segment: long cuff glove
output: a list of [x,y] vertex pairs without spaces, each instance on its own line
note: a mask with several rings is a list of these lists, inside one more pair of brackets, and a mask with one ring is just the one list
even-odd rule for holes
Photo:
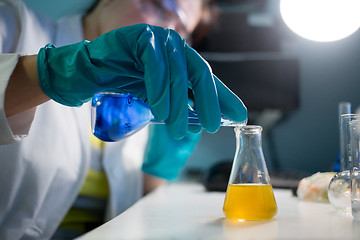
[[180,140],[176,140],[171,137],[168,132],[167,128],[163,125],[158,124],[154,124],[149,126],[149,139],[146,148],[145,152],[144,161],[142,168],[143,172],[161,178],[168,180],[173,180],[177,178],[180,171],[193,151],[199,139],[200,139],[201,133],[188,133],[184,138]]
[[165,121],[169,129],[170,134],[175,138],[181,138],[186,135],[188,128],[188,110],[187,105],[188,87],[193,90],[195,101],[195,107],[198,113],[199,119],[205,130],[212,132],[217,131],[220,125],[220,112],[233,121],[241,122],[247,119],[247,111],[241,100],[234,94],[219,80],[213,75],[208,64],[197,52],[187,45],[183,39],[174,31],[144,24],[140,24],[117,29],[102,35],[91,42],[85,41],[75,44],[57,48],[51,45],[41,49],[38,54],[37,66],[40,85],[45,94],[55,101],[68,106],[78,106],[87,101],[98,91],[121,91],[130,93],[147,103],[156,119],[160,121]]

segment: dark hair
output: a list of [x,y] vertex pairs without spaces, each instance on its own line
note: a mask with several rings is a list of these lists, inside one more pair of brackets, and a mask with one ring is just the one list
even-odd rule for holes
[[207,34],[210,28],[216,24],[218,20],[219,16],[218,1],[216,0],[203,0],[203,15],[199,23],[196,27],[191,35],[192,43],[193,47],[196,48],[201,42]]
[[92,12],[97,6],[100,2],[100,0],[98,0],[94,1],[94,2],[88,9],[86,13],[86,15]]
[[[198,24],[191,35],[191,43],[193,46],[197,46],[204,38],[208,32],[211,26],[213,26],[218,20],[219,15],[218,6],[218,0],[203,0],[202,4],[203,12],[202,16],[199,23]],[[98,5],[100,2],[100,0],[96,0],[88,9],[86,13],[87,14],[91,13]]]

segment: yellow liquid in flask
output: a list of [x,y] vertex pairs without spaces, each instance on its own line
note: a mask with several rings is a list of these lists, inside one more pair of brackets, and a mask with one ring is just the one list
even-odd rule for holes
[[227,188],[224,204],[223,211],[226,217],[233,219],[246,220],[264,220],[273,218],[277,212],[277,206],[273,192],[272,185],[268,184],[229,184]]

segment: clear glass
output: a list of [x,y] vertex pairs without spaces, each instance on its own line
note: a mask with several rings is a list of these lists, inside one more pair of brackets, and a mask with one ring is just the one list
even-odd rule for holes
[[351,202],[351,211],[353,216],[356,220],[360,220],[360,160],[359,156],[360,148],[359,146],[360,142],[360,115],[358,115],[359,117],[358,119],[354,120],[350,123],[351,141],[351,148],[352,158],[350,164],[350,170],[351,176],[350,174],[351,184],[351,196],[350,194]]
[[247,125],[249,126],[235,128],[236,142],[236,151],[232,168],[226,193],[223,209],[225,216],[231,219],[244,220],[265,220],[273,218],[277,212],[277,206],[265,160],[262,148],[262,140],[261,138],[262,126]]
[[[164,124],[156,120],[152,114],[150,108],[143,102],[130,94],[124,93],[116,93],[102,92],[94,95],[92,100],[91,125],[93,134],[101,140],[111,142],[117,141],[133,134],[137,132],[150,123]],[[189,125],[201,125],[196,112],[189,107],[189,115],[188,117]],[[247,121],[242,122],[240,123],[231,121],[224,116],[221,117],[221,126],[246,126]]]
[[328,191],[328,197],[330,202],[335,209],[340,211],[351,212],[350,187],[350,163],[353,156],[351,152],[351,133],[350,124],[358,119],[360,115],[354,114],[342,114],[340,118],[340,157],[341,167],[340,171],[333,177],[329,184]]

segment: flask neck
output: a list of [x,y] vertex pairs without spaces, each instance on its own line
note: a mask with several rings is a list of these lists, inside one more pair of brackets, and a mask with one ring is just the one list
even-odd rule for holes
[[357,122],[358,124],[360,117],[356,114],[341,114],[340,127],[340,171],[345,171],[350,169],[351,162],[354,157],[354,153],[352,150],[352,134],[353,136],[355,135],[351,133],[352,131],[351,126],[355,127]]
[[270,182],[266,165],[262,149],[261,133],[262,129],[260,126],[244,126],[246,127],[236,129],[236,137],[237,141],[236,152],[233,165],[232,171],[229,182],[235,184],[241,183],[248,184],[248,183],[255,184],[269,184]]
[[236,130],[236,134],[237,144],[240,149],[244,150],[255,149],[259,148],[261,151],[261,155],[262,153],[262,137],[261,133],[262,131],[262,127],[260,126],[246,126],[245,128],[241,128]]

